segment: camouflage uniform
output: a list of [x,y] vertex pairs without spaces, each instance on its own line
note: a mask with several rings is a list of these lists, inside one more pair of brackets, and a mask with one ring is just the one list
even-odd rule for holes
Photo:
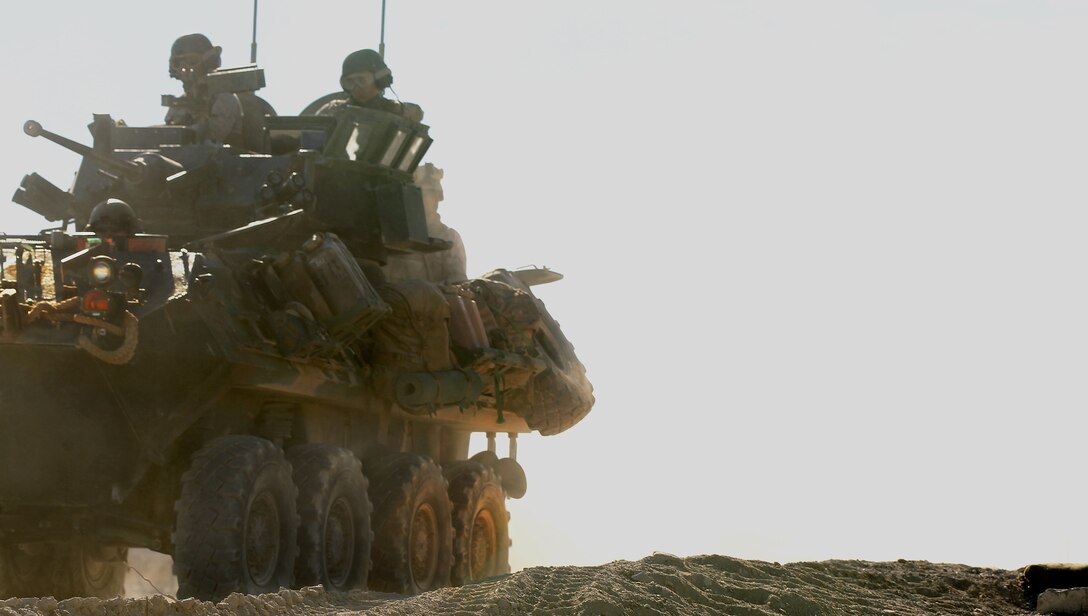
[[198,140],[238,147],[245,147],[244,108],[239,96],[233,93],[221,93],[211,97],[207,92],[207,75],[221,66],[221,48],[213,45],[204,34],[194,33],[179,37],[172,46],[169,64],[169,76],[183,83],[184,95],[169,109],[165,119],[166,124],[190,126],[196,131]]
[[[393,81],[392,73],[379,53],[369,48],[350,53],[343,62],[340,82],[345,94],[325,104],[316,111],[316,115],[332,116],[337,114],[348,105],[391,113],[403,117],[413,124],[421,123],[423,116],[423,111],[419,105],[390,100],[383,96],[384,91],[392,85]],[[357,97],[366,98],[361,103]]]
[[[183,125],[192,126],[197,132],[198,140],[238,147],[243,147],[243,112],[242,105],[237,95],[233,93],[219,93],[208,103],[206,113],[199,110],[195,112],[184,104],[170,108],[166,115],[165,122],[169,125]],[[183,97],[183,101],[189,97]]]

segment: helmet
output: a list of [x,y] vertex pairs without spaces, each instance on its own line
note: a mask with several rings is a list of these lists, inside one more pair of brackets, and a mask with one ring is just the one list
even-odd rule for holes
[[179,79],[188,72],[192,72],[199,67],[204,74],[221,67],[221,48],[213,45],[205,35],[197,33],[180,36],[172,45],[169,66],[169,76]]
[[392,85],[393,81],[392,73],[378,52],[371,49],[364,49],[353,52],[346,57],[342,64],[341,84],[344,89],[349,90],[345,83],[345,79],[354,74],[362,72],[370,72],[374,74],[375,84],[379,89],[385,89]]
[[132,207],[120,199],[111,198],[99,203],[92,209],[86,229],[99,234],[121,234],[130,235],[138,232],[138,220]]

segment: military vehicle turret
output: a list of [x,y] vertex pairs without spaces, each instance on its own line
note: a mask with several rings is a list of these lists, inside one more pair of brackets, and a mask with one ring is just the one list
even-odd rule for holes
[[[508,571],[507,498],[523,495],[528,482],[516,458],[518,433],[556,434],[576,424],[593,406],[592,389],[569,341],[529,287],[558,277],[548,270],[496,270],[479,278],[450,283],[388,275],[383,266],[392,255],[427,255],[450,245],[428,235],[421,196],[411,177],[430,145],[429,128],[380,111],[350,108],[338,117],[269,117],[266,154],[195,142],[185,127],[129,127],[95,115],[89,147],[28,122],[25,130],[84,156],[72,188],[64,191],[35,174],[27,175],[13,200],[61,225],[35,236],[0,236],[0,375],[0,596],[112,596],[121,592],[127,548],[142,547],[173,555],[180,596],[215,600],[235,591],[251,593],[313,584],[414,593]],[[470,434],[487,433],[487,450],[470,452]],[[509,435],[509,457],[498,458],[496,436]]]

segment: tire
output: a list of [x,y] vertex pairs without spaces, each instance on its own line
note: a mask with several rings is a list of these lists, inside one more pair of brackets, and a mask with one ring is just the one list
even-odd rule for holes
[[360,463],[350,451],[327,444],[306,444],[293,447],[288,453],[298,494],[297,508],[300,520],[298,539],[299,553],[295,567],[295,583],[299,586],[323,585],[327,590],[345,591],[366,588],[372,541],[370,522],[372,508],[367,494],[368,482],[362,472]]
[[67,552],[62,557],[68,561],[67,591],[70,596],[109,598],[124,596],[124,582],[127,569],[127,548],[86,543],[62,547],[62,552]]
[[105,599],[123,596],[126,570],[127,548],[101,545],[89,542],[75,542],[62,544],[0,545],[0,598],[39,596],[52,596],[58,599],[77,597],[96,597]]
[[416,594],[449,585],[452,562],[452,548],[453,532],[451,516],[452,507],[447,492],[447,484],[438,465],[416,454],[403,453],[375,464],[369,496],[374,504],[372,520],[374,539],[371,555],[372,567],[369,583],[370,589],[401,594]]
[[452,520],[454,532],[453,562],[451,581],[455,586],[510,572],[509,553],[510,541],[508,523],[509,519],[505,505],[505,495],[497,477],[492,470],[477,462],[468,461],[456,463],[447,471],[450,499],[453,505]]
[[298,516],[296,512],[297,491],[292,481],[291,468],[280,449],[267,440],[252,436],[227,436],[212,440],[194,455],[189,469],[182,477],[181,495],[175,506],[177,517],[173,540],[175,548],[173,569],[178,578],[178,597],[216,601],[233,592],[256,594],[291,587],[297,550]]
[[47,544],[13,545],[0,545],[0,599],[23,597],[35,597],[55,594],[46,588],[51,573],[54,569],[54,546]]

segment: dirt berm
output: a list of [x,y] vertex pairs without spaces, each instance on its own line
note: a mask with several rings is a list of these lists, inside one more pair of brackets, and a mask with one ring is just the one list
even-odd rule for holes
[[789,615],[997,615],[1030,613],[1015,580],[1018,572],[920,561],[874,562],[838,560],[784,565],[712,555],[683,558],[658,553],[638,561],[618,561],[596,567],[538,567],[458,588],[447,588],[411,598],[371,592],[327,593],[317,587],[257,596],[232,595],[218,604],[191,600],[177,601],[162,595],[139,599],[71,599],[58,602],[52,599],[12,599],[0,602],[0,616],[51,616],[114,615],[135,616],[196,615],[251,616],[276,614],[317,615],[495,614],[664,615],[684,614]]

